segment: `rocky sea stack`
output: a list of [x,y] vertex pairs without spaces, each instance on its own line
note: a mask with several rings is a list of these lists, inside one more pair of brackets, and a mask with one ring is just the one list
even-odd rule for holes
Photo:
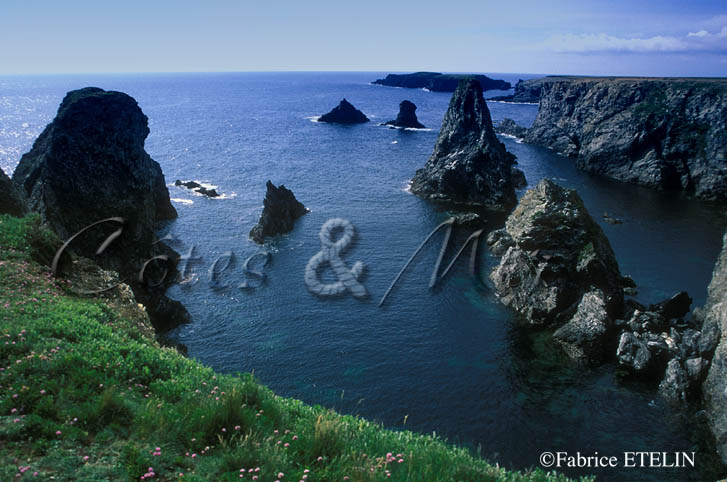
[[591,292],[602,300],[598,303],[615,315],[620,310],[623,302],[623,283],[614,253],[603,231],[588,213],[576,191],[562,188],[546,178],[526,193],[508,219],[504,228],[489,234],[488,243],[495,254],[502,255],[501,263],[490,275],[500,300],[520,313],[529,323],[539,325],[561,324],[573,316],[584,295]]
[[12,182],[10,178],[0,169],[0,214],[8,214],[19,217],[24,215],[27,211],[27,203],[24,195]]
[[515,157],[507,151],[494,132],[489,111],[484,99],[479,82],[471,79],[462,80],[452,97],[432,154],[423,168],[417,171],[412,181],[411,189],[413,193],[430,200],[478,205],[492,209],[509,209],[516,204],[513,177]]
[[408,100],[404,100],[399,105],[399,112],[396,119],[386,122],[385,125],[403,128],[424,128],[425,126],[419,122],[415,112],[417,108],[415,104]]
[[257,243],[263,243],[266,238],[289,232],[293,229],[295,220],[307,213],[308,209],[296,199],[293,193],[282,184],[278,187],[274,186],[272,182],[268,181],[266,185],[267,190],[264,202],[264,208],[258,223],[250,232],[249,237]]
[[[97,258],[96,251],[110,234],[122,226],[116,222],[106,222],[76,238],[69,248],[81,255],[95,259],[104,268],[116,271],[131,285],[137,298],[146,308],[157,329],[164,330],[186,320],[187,312],[179,303],[167,299],[163,294],[165,286],[152,287],[138,282],[138,274],[145,261],[160,254],[176,259],[174,251],[156,240],[154,223],[178,216],[171,203],[161,168],[144,149],[144,142],[149,133],[148,120],[133,98],[123,93],[90,87],[69,92],[62,101],[55,119],[44,129],[29,152],[23,155],[11,179],[27,196],[30,209],[39,213],[44,221],[63,239],[68,239],[91,224],[109,218],[123,218],[123,233]],[[147,267],[147,276],[159,275],[165,267],[156,262]]]
[[329,112],[319,117],[318,121],[327,123],[352,124],[365,123],[370,121],[361,111],[356,108],[344,98],[336,107]]

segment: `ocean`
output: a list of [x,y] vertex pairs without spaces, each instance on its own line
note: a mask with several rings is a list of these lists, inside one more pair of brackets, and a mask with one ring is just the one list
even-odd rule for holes
[[[168,295],[185,303],[194,320],[168,335],[188,348],[189,355],[223,372],[250,372],[279,394],[381,422],[387,427],[441,435],[505,466],[520,469],[538,466],[541,451],[562,451],[621,456],[624,451],[697,452],[697,470],[651,469],[639,472],[640,480],[704,480],[708,457],[694,418],[677,416],[657,398],[656,385],[623,378],[613,364],[591,369],[574,366],[561,355],[546,335],[521,327],[510,311],[499,304],[486,277],[498,260],[481,247],[479,283],[471,279],[464,258],[434,290],[426,288],[441,244],[441,235],[428,245],[402,277],[382,308],[377,303],[401,268],[430,231],[449,216],[447,211],[408,193],[408,181],[430,155],[451,94],[369,85],[384,72],[318,73],[264,73],[0,76],[0,165],[9,175],[55,112],[66,91],[90,85],[125,92],[136,98],[150,122],[146,149],[162,166],[179,218],[160,226],[159,232],[176,251],[202,258],[188,264],[188,281],[171,288]],[[545,149],[502,137],[532,186],[545,176],[577,191],[612,243],[622,272],[637,281],[639,302],[654,303],[685,289],[702,306],[725,227],[724,206],[618,183],[576,170],[571,160]],[[366,265],[362,282],[371,296],[362,300],[349,296],[321,299],[308,292],[304,282],[305,265],[321,248],[319,229],[330,218],[345,218],[356,228],[356,242],[341,256],[348,267],[359,261]],[[287,186],[310,210],[290,233],[259,247],[247,237],[260,216],[267,180]],[[365,125],[339,126],[314,122],[316,117],[332,109],[344,96],[373,121]],[[507,116],[528,127],[536,116],[538,106],[488,102],[495,123]],[[399,101],[412,100],[425,130],[397,130],[377,125],[396,117]],[[176,179],[196,180],[215,187],[223,196],[213,200],[172,185]],[[574,469],[566,474],[599,474],[599,480],[623,480],[634,474],[624,469]],[[244,260],[264,250],[271,254],[265,267],[255,258],[250,265],[266,274],[264,283],[243,273]],[[513,83],[529,74],[487,74]],[[501,227],[505,216],[488,218],[488,230]],[[624,220],[620,225],[604,223],[602,213]],[[462,228],[455,237],[459,244],[470,233]],[[218,284],[210,283],[213,264]],[[505,94],[500,91],[488,91],[486,97]],[[248,289],[237,287],[248,278]]]

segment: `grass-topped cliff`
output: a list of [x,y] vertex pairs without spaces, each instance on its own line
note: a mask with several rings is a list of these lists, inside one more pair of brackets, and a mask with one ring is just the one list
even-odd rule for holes
[[0,394],[0,480],[156,480],[361,481],[386,480],[431,481],[567,481],[566,477],[537,470],[526,473],[508,472],[433,437],[388,430],[356,417],[342,416],[324,408],[277,396],[248,374],[224,375],[155,342],[147,314],[137,305],[129,290],[122,287],[103,296],[86,297],[75,294],[87,280],[113,280],[113,273],[103,272],[88,261],[76,258],[73,263],[75,275],[66,280],[55,279],[43,262],[58,240],[41,226],[37,217],[16,218],[0,215]]

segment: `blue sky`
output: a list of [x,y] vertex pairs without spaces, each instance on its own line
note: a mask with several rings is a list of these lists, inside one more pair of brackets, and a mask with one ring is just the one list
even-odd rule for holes
[[408,71],[431,70],[454,72],[518,72],[598,75],[660,75],[727,76],[727,0],[719,1],[537,1],[523,0],[427,2],[402,0],[324,1],[184,1],[157,0],[112,2],[96,1],[0,0],[0,74],[47,73],[304,70]]

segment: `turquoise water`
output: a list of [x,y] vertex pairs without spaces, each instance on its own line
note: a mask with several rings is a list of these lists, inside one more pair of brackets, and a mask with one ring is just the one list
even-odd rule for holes
[[[0,77],[0,166],[9,173],[52,117],[65,91],[89,85],[124,91],[136,98],[150,121],[147,151],[161,164],[180,217],[160,229],[180,254],[194,248],[201,261],[189,265],[192,282],[171,288],[170,295],[186,304],[195,321],[171,333],[195,357],[223,372],[252,371],[276,392],[383,422],[386,426],[440,434],[511,468],[537,467],[539,454],[545,450],[620,455],[625,451],[697,451],[700,468],[707,464],[698,439],[690,434],[694,419],[680,420],[656,399],[655,386],[620,380],[611,365],[590,371],[570,366],[546,339],[516,327],[510,312],[498,303],[489,286],[474,283],[463,260],[436,290],[426,289],[440,246],[431,243],[406,272],[382,309],[376,306],[392,280],[425,236],[448,214],[406,192],[407,182],[431,153],[450,94],[369,85],[385,73],[248,73],[22,77]],[[702,305],[725,227],[724,207],[608,181],[575,170],[571,161],[550,151],[503,138],[508,149],[515,154],[531,185],[546,176],[577,189],[611,241],[623,272],[637,280],[641,301],[653,302],[685,289]],[[302,276],[308,260],[320,250],[319,229],[331,217],[346,218],[356,227],[357,241],[343,256],[348,267],[361,260],[366,266],[363,282],[371,296],[362,301],[349,296],[319,299],[307,292]],[[298,221],[294,231],[260,248],[246,238],[260,214],[267,180],[290,187],[311,212]],[[603,480],[703,480],[704,472],[611,469],[598,472]],[[344,96],[373,120],[367,125],[339,126],[316,123],[313,118],[332,109]],[[235,287],[243,280],[242,261],[265,248],[272,255],[262,287],[244,291]],[[400,100],[414,101],[420,121],[430,130],[400,131],[376,125],[396,117]],[[490,103],[493,120],[509,117],[529,126],[538,106]],[[176,178],[198,180],[218,187],[223,199],[207,199],[171,185]],[[234,251],[236,262],[218,277],[228,288],[212,289],[208,271],[215,258]],[[481,271],[484,279],[497,260],[481,250]],[[601,222],[604,210],[625,221],[618,226]],[[489,228],[501,227],[504,217],[489,218]],[[492,74],[513,82],[526,75]],[[459,232],[456,240],[460,244],[469,232]]]

